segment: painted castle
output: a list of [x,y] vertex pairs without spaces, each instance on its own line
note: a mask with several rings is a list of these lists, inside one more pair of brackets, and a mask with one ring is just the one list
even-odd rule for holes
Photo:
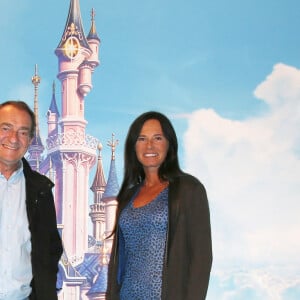
[[[92,88],[92,77],[94,70],[100,65],[99,56],[100,40],[96,30],[94,9],[92,10],[91,27],[87,36],[83,31],[79,0],[70,0],[69,11],[64,31],[60,41],[55,51],[58,61],[59,70],[57,76],[61,84],[61,109],[57,107],[55,92],[55,84],[53,84],[52,98],[47,113],[48,132],[46,141],[42,142],[39,131],[38,108],[38,88],[41,79],[38,74],[36,66],[32,82],[34,86],[34,108],[37,124],[34,139],[29,149],[27,158],[32,168],[47,176],[55,183],[54,194],[58,226],[63,241],[64,251],[59,267],[57,286],[61,289],[58,295],[60,300],[97,299],[105,299],[105,294],[107,282],[107,269],[111,250],[112,238],[105,239],[112,232],[116,207],[116,198],[119,188],[115,165],[115,149],[118,143],[113,134],[108,144],[111,149],[111,160],[109,174],[106,182],[103,170],[101,152],[102,146],[98,139],[86,133],[85,106],[85,98]],[[91,188],[89,184],[91,169],[97,163],[96,171]],[[89,204],[89,188],[94,194],[93,205]],[[89,236],[88,225],[91,218],[93,232]]]

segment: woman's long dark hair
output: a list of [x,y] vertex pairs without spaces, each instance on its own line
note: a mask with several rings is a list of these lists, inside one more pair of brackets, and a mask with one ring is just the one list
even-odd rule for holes
[[178,143],[175,131],[170,121],[166,116],[159,112],[154,111],[150,111],[144,113],[135,119],[131,125],[128,132],[125,143],[124,158],[124,178],[117,198],[119,203],[119,206],[123,204],[122,202],[127,200],[125,196],[130,187],[134,186],[144,181],[145,175],[143,167],[137,158],[135,150],[136,142],[140,134],[142,128],[145,122],[151,119],[159,120],[164,136],[169,141],[169,146],[165,161],[160,165],[158,175],[161,180],[166,180],[171,182],[174,177],[183,173],[179,166],[178,155]]
[[145,122],[151,119],[159,121],[164,135],[169,143],[169,148],[165,160],[159,168],[158,174],[160,179],[172,182],[173,178],[182,174],[184,174],[179,165],[178,154],[178,143],[176,133],[170,121],[166,116],[159,112],[154,111],[150,111],[144,113],[135,119],[131,125],[127,134],[124,152],[124,177],[117,198],[118,204],[114,229],[108,238],[116,232],[118,224],[119,217],[122,210],[130,200],[127,195],[131,188],[142,183],[145,178],[145,175],[143,167],[137,158],[135,148],[138,137]]

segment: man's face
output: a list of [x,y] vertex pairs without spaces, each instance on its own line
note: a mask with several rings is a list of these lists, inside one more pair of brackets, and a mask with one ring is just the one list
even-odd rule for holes
[[19,162],[26,152],[31,141],[30,131],[32,126],[32,122],[30,116],[26,111],[20,110],[11,105],[7,105],[0,109],[0,166],[2,167],[17,168]]

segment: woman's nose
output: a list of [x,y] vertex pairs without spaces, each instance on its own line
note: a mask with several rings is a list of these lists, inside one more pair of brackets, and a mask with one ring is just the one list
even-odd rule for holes
[[153,144],[151,139],[148,139],[147,142],[147,148],[152,148],[152,146]]

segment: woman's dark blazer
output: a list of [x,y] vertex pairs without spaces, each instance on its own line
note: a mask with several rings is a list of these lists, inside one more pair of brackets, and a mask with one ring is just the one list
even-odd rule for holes
[[56,215],[52,191],[53,183],[46,177],[32,170],[26,160],[23,158],[23,165],[26,189],[26,205],[29,224],[29,229],[31,233],[31,242],[32,248],[31,257],[33,277],[31,284],[32,288],[32,292],[29,299],[32,300],[53,300],[57,299],[56,283],[58,267],[58,263],[63,251],[61,239],[57,229]]
[[[167,240],[163,271],[162,292],[162,300],[204,300],[207,292],[212,262],[212,250],[210,218],[208,202],[206,192],[204,186],[194,177],[185,173],[171,181],[169,185],[169,218]],[[119,287],[117,283],[118,261],[118,238],[116,233],[114,240],[109,267],[108,285],[107,292],[107,300],[119,300]],[[128,201],[135,192],[137,188],[133,188],[128,197]]]

